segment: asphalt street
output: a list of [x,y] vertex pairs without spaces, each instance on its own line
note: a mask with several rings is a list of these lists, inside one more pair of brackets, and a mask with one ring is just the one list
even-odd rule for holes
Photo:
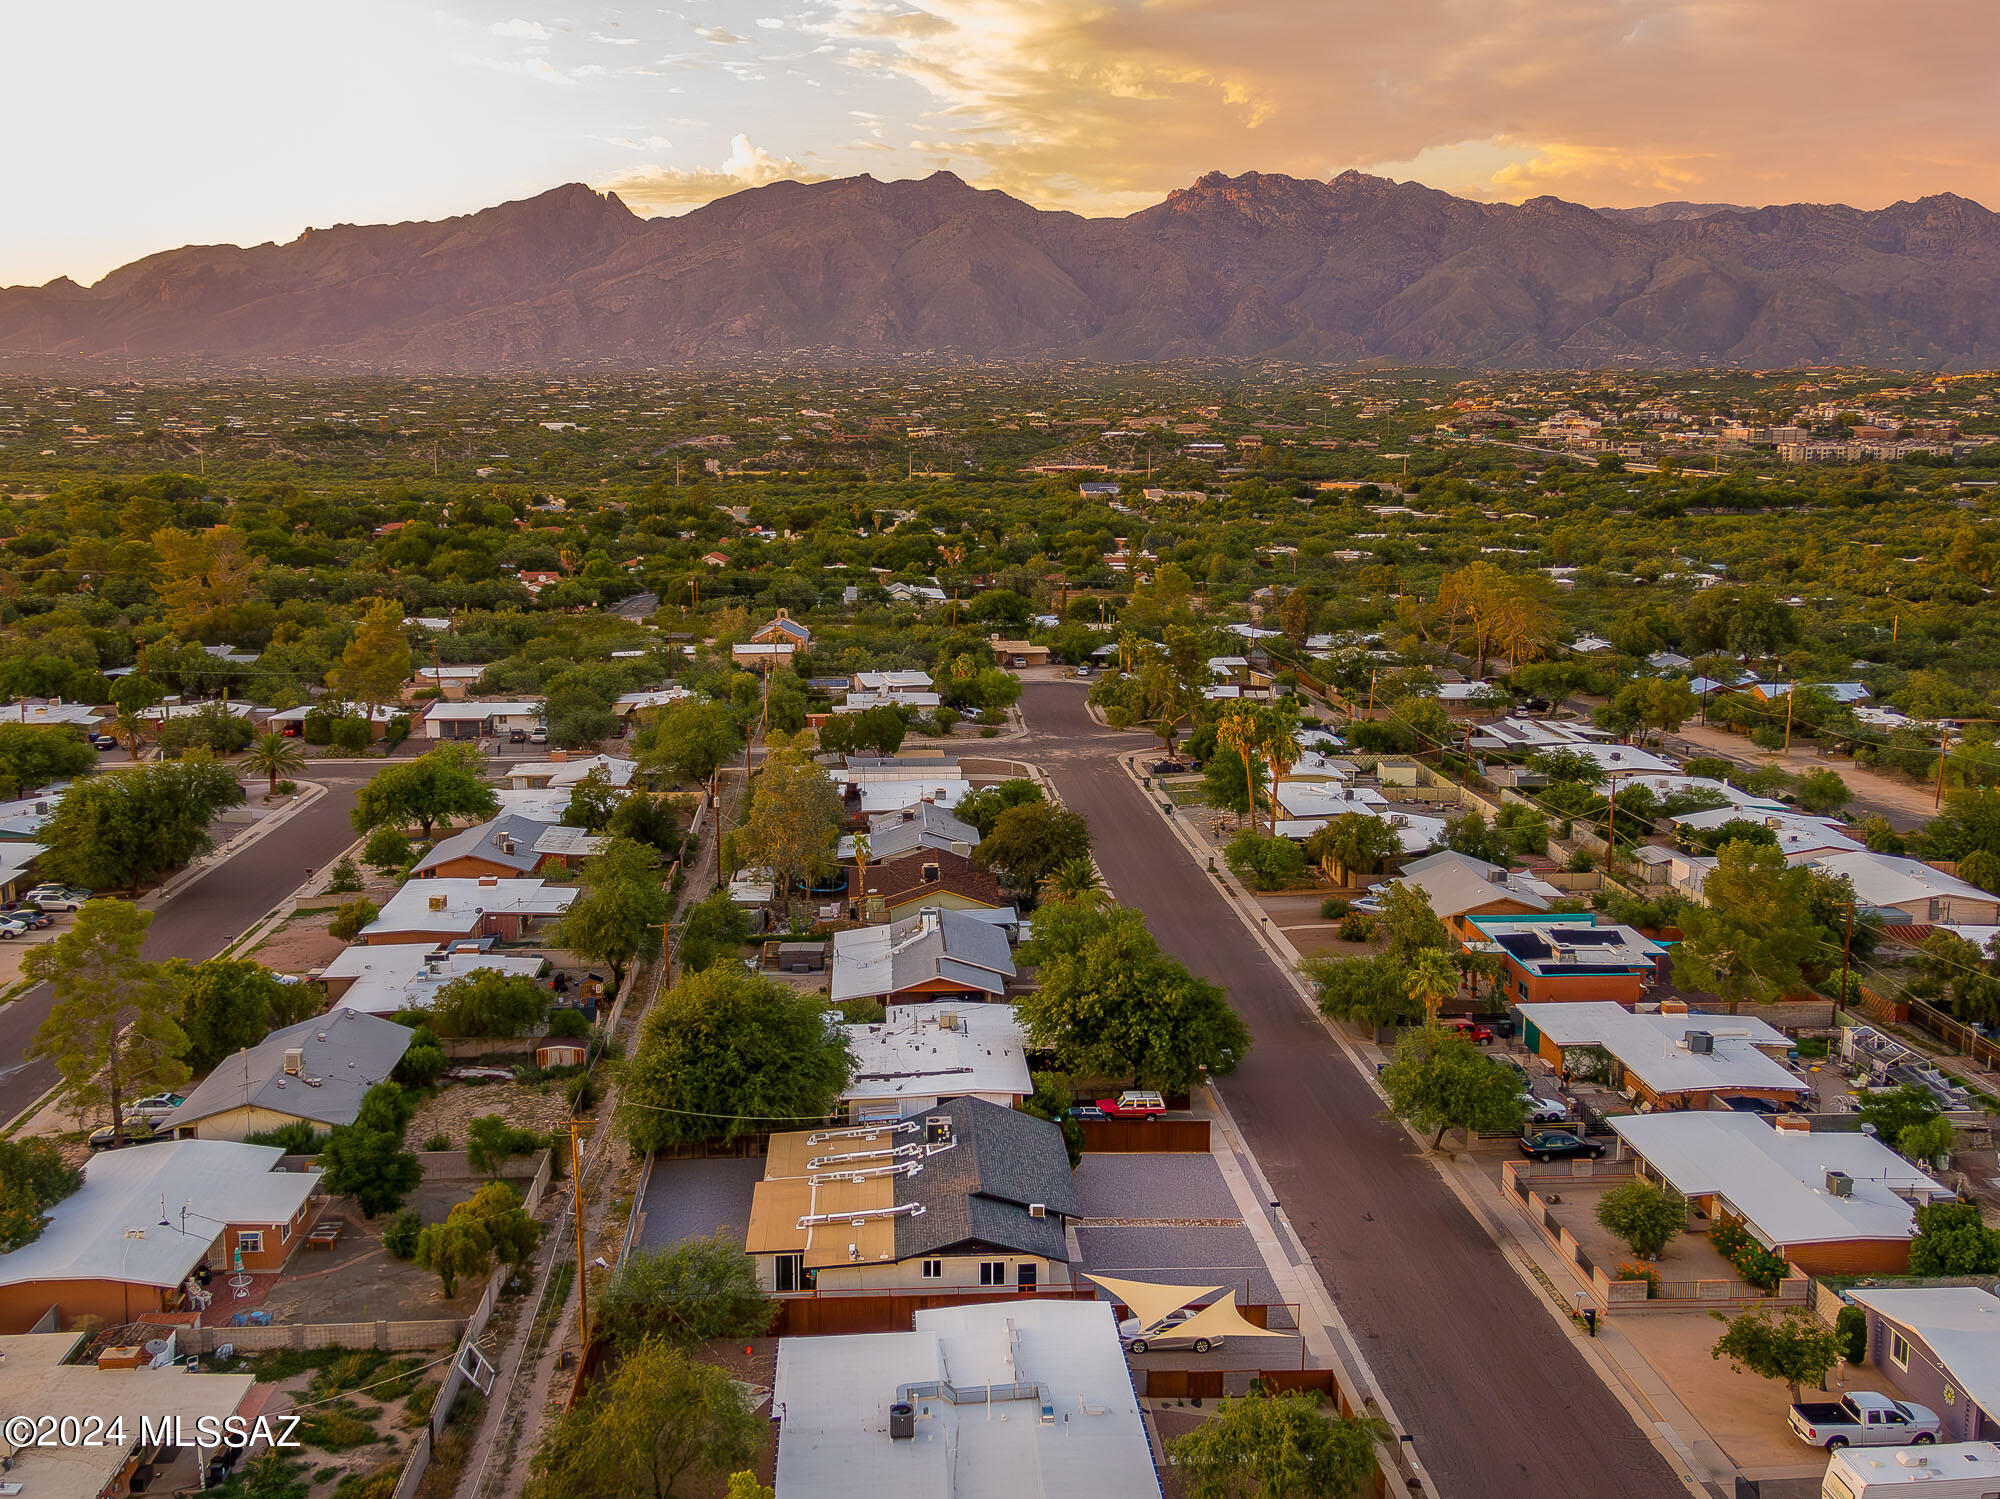
[[1400,1126],[1381,1118],[1381,1103],[1298,998],[1288,981],[1114,758],[1116,751],[1146,747],[1149,735],[1110,733],[1088,717],[1080,684],[1030,682],[1020,703],[1031,734],[1006,748],[1043,765],[1067,805],[1088,817],[1104,877],[1121,903],[1142,910],[1160,943],[1196,972],[1226,987],[1254,1037],[1247,1058],[1221,1086],[1229,1107],[1427,1468],[1446,1499],[1663,1499],[1686,1492],[1643,1434]]
[[[374,773],[366,764],[323,766],[309,765],[306,777],[327,784],[328,792],[269,833],[183,887],[158,908],[144,947],[145,956],[158,961],[177,956],[197,960],[213,956],[277,905],[306,878],[308,871],[329,865],[355,837],[349,819],[359,789]],[[25,1053],[54,1002],[48,985],[38,985],[0,1010],[0,1121],[13,1118],[56,1082],[56,1071],[48,1061],[28,1061]]]

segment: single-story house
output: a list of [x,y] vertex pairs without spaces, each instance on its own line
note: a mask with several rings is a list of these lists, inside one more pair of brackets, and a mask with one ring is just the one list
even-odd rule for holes
[[969,861],[948,853],[932,853],[927,856],[867,869],[867,892],[851,902],[857,920],[895,923],[914,919],[926,908],[967,912],[1012,910],[1012,905],[994,875],[971,867]]
[[270,1032],[263,1041],[224,1060],[156,1128],[183,1138],[236,1141],[301,1121],[321,1131],[353,1123],[367,1090],[388,1077],[407,1050],[414,1032],[408,1027],[344,1006],[302,1023]]
[[972,789],[956,761],[938,757],[881,758],[848,756],[845,765],[831,772],[832,780],[841,791],[846,819],[851,826],[863,826],[875,815],[913,809],[926,802],[946,809],[956,806]]
[[[0,1335],[0,1408],[36,1422],[90,1415],[123,1422],[126,1439],[44,1445],[0,1439],[10,1490],[42,1499],[88,1499],[141,1491],[166,1492],[166,1484],[199,1474],[220,1449],[223,1423],[236,1416],[251,1422],[264,1407],[254,1374],[194,1372],[179,1363],[158,1370],[92,1362],[79,1357],[89,1334],[77,1330]],[[173,1440],[144,1440],[148,1432],[185,1433],[190,1456],[176,1469]]]
[[687,688],[678,684],[659,689],[630,692],[621,695],[614,701],[613,710],[622,718],[630,720],[645,712],[693,699],[695,694]]
[[48,822],[53,816],[62,794],[72,782],[66,780],[51,783],[31,794],[0,802],[0,842],[23,842],[37,840]]
[[1377,913],[1392,884],[1401,883],[1424,891],[1433,911],[1459,939],[1483,940],[1469,918],[1488,915],[1529,915],[1547,912],[1563,892],[1523,871],[1512,871],[1455,851],[1443,850],[1405,865],[1393,880],[1376,885],[1354,905],[1359,909]]
[[862,838],[866,838],[870,863],[892,863],[926,850],[950,852],[967,857],[980,840],[979,831],[934,803],[921,802],[912,807],[869,817],[867,830],[841,836],[837,855],[844,861],[855,859]]
[[1907,1269],[1915,1206],[1952,1197],[1952,1192],[1869,1134],[1808,1130],[1799,1116],[1789,1116],[1779,1128],[1756,1114],[1709,1110],[1614,1116],[1608,1121],[1645,1176],[1673,1187],[1712,1220],[1738,1223],[1761,1244],[1809,1274],[1895,1273]]
[[53,1309],[65,1327],[87,1315],[115,1325],[181,1306],[195,1268],[206,1263],[216,1274],[279,1270],[305,1237],[324,1199],[318,1171],[283,1171],[281,1148],[217,1140],[172,1140],[99,1153],[84,1164],[85,1182],[75,1193],[50,1207],[40,1237],[0,1256],[0,1328],[26,1332]]
[[749,640],[758,644],[782,644],[799,649],[809,647],[812,638],[810,628],[790,616],[788,610],[779,608],[773,619],[754,630]]
[[356,942],[308,978],[324,985],[331,1004],[373,1015],[390,1015],[407,1008],[429,1008],[441,986],[484,969],[510,976],[539,978],[548,962],[539,955],[514,956],[495,951],[478,942],[443,946],[422,941],[373,945]]
[[971,1002],[1004,998],[1008,982],[1016,971],[1005,929],[957,910],[926,906],[913,918],[884,925],[858,927],[836,932],[829,996],[835,1002],[858,998],[961,999]]
[[[785,1338],[780,1344],[771,1408],[779,1428],[775,1491],[779,1499],[814,1499],[835,1494],[866,1494],[898,1499],[965,1499],[975,1493],[1089,1494],[1092,1499],[1159,1499],[1160,1485],[1109,1302],[1021,1300],[925,1308],[914,1313],[913,1330],[879,1334]],[[899,1440],[894,1404],[910,1408],[910,1440]],[[968,1485],[971,1474],[987,1475],[987,1481]]]
[[1526,916],[1471,916],[1460,919],[1470,934],[1462,939],[1467,950],[1494,954],[1502,964],[1501,983],[1509,1004],[1590,1001],[1610,1001],[1629,1006],[1640,1001],[1653,983],[1668,979],[1668,949],[1630,927],[1614,923],[1598,924],[1589,913]]
[[1025,640],[1007,639],[994,635],[988,641],[1000,665],[1004,667],[1020,668],[1046,666],[1049,659],[1049,650],[1047,646]]
[[582,829],[543,823],[522,815],[504,813],[488,822],[469,828],[436,843],[413,868],[412,877],[423,879],[449,878],[474,879],[489,875],[512,879],[568,866],[572,855],[555,851],[573,846],[577,852],[586,851],[585,843],[598,842]]
[[[377,704],[366,709],[371,740],[385,738],[392,721],[405,715],[409,710],[397,705]],[[286,725],[303,725],[305,719],[321,708],[322,704],[305,704],[269,713],[264,720],[264,728],[282,731]],[[345,716],[361,717],[363,713],[362,705],[349,703],[343,706]]]
[[90,732],[99,731],[102,714],[99,708],[83,702],[66,702],[59,698],[45,701],[24,698],[0,710],[0,722],[44,727],[67,726]]
[[423,717],[424,737],[433,740],[470,740],[507,734],[515,730],[532,731],[542,726],[542,703],[538,700],[435,702]]
[[487,668],[482,665],[437,665],[418,667],[412,676],[415,689],[435,688],[445,700],[462,702],[483,676]]
[[1753,1099],[1790,1104],[1811,1093],[1811,1085],[1782,1064],[1791,1044],[1783,1033],[1753,1017],[1662,1012],[1638,1013],[1610,1000],[1519,1004],[1525,1044],[1567,1077],[1583,1069],[1583,1060],[1570,1052],[1591,1047],[1610,1055],[1614,1075],[1604,1080],[1654,1111],[1727,1107],[1729,1099]]
[[46,851],[46,847],[40,843],[0,841],[0,899],[12,900],[37,880],[33,870],[34,861]]
[[1912,923],[1940,925],[1992,925],[2000,922],[2000,897],[1916,859],[1865,851],[1810,856],[1805,862],[1829,874],[1848,878],[1860,903],[1878,910],[1902,912]]
[[629,787],[637,769],[635,760],[604,754],[579,755],[556,749],[545,761],[518,762],[497,773],[499,782],[508,789],[565,789],[574,787],[595,772],[602,771],[614,788]]
[[581,893],[574,887],[549,886],[539,878],[504,879],[485,875],[477,879],[444,878],[408,882],[387,899],[376,919],[362,930],[361,939],[370,945],[428,942],[436,944],[477,937],[494,937],[516,941],[537,921],[562,915]]
[[911,697],[926,697],[934,695],[934,683],[930,674],[921,670],[856,671],[848,682],[852,692],[880,695],[895,699]]
[[889,1005],[882,1022],[844,1026],[856,1070],[840,1100],[855,1123],[885,1123],[953,1098],[974,1097],[1011,1109],[1034,1090],[1027,1066],[1025,1037],[1011,1005],[918,1003]]
[[1747,812],[1739,807],[1731,806],[1678,815],[1670,820],[1686,834],[1721,828],[1732,822],[1750,821],[1769,830],[1777,840],[1777,845],[1788,858],[1865,850],[1865,843],[1840,831],[1841,824],[1835,819],[1792,812]]
[[977,1098],[962,1096],[873,1128],[773,1134],[769,1141],[764,1179],[755,1186],[745,1249],[757,1260],[759,1283],[768,1291],[889,1289],[1030,1288],[1071,1282],[1064,1222],[1079,1211],[1061,1130],[1056,1124]]
[[1868,1319],[1868,1361],[1889,1374],[1897,1387],[1942,1416],[1944,1442],[2000,1441],[2000,1299],[1984,1286],[1948,1286],[1901,1288],[1856,1286],[1846,1293],[1849,1300],[1865,1309]]
[[[1852,705],[1865,702],[1872,694],[1865,684],[1858,682],[1796,683],[1805,690],[1824,694],[1837,704]],[[1749,685],[1749,694],[1766,703],[1782,701],[1792,691],[1795,684],[1789,682],[1755,682]]]

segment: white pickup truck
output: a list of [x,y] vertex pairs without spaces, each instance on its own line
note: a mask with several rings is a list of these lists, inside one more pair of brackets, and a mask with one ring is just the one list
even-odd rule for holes
[[1837,1402],[1793,1404],[1789,1413],[1790,1428],[1805,1442],[1831,1451],[1850,1446],[1903,1446],[1935,1443],[1941,1428],[1940,1418],[1927,1407],[1893,1400],[1881,1393],[1856,1391]]

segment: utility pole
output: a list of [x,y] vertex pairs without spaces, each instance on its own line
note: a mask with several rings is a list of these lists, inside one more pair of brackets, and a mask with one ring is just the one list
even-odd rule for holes
[[1472,784],[1473,764],[1470,746],[1470,740],[1472,736],[1472,725],[1468,722],[1465,727],[1464,746],[1465,769],[1464,784],[1469,790]]
[[1854,910],[1854,902],[1851,897],[1847,905],[1843,944],[1842,979],[1840,991],[1840,1001],[1843,1006],[1847,1003],[1849,991],[1849,971]]
[[570,1135],[572,1181],[579,1309],[580,1347],[584,1357],[588,1355],[591,1334],[587,1290],[587,1262],[585,1256],[585,1224],[584,1191],[579,1135],[581,1130],[592,1127],[593,1121],[572,1119],[565,1122]]
[[1374,705],[1376,674],[1376,670],[1371,668],[1368,704],[1368,711],[1372,714]]
[[1786,701],[1787,707],[1783,754],[1788,756],[1791,736],[1793,717],[1793,711],[1796,695],[1796,684],[1794,680],[1788,686]]
[[1938,770],[1934,796],[1934,810],[1940,809],[1945,780],[1946,763],[1948,755],[1949,726],[1940,726],[1940,745],[1938,759]]

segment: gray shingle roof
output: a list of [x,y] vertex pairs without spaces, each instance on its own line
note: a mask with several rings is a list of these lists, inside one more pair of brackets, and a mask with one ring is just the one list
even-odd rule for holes
[[[896,1219],[896,1255],[899,1260],[934,1253],[968,1241],[1067,1263],[1064,1219],[1079,1212],[1061,1128],[1051,1122],[975,1098],[959,1098],[908,1116],[921,1119],[943,1115],[953,1119],[953,1146],[924,1158],[924,1170],[898,1180],[897,1201],[922,1203],[925,1213]],[[1029,1216],[1029,1204],[1045,1205],[1046,1217]]]
[[538,840],[551,830],[549,825],[518,814],[504,813],[489,822],[469,828],[436,844],[415,867],[413,873],[418,874],[460,858],[475,857],[490,863],[525,873],[534,870],[539,858],[534,847]]
[[[157,1128],[167,1132],[237,1108],[251,1106],[329,1127],[353,1123],[367,1089],[388,1077],[409,1046],[413,1030],[380,1017],[340,1007],[331,1012],[267,1035],[260,1044],[225,1059]],[[298,1075],[286,1074],[285,1053],[293,1048],[303,1053]]]

